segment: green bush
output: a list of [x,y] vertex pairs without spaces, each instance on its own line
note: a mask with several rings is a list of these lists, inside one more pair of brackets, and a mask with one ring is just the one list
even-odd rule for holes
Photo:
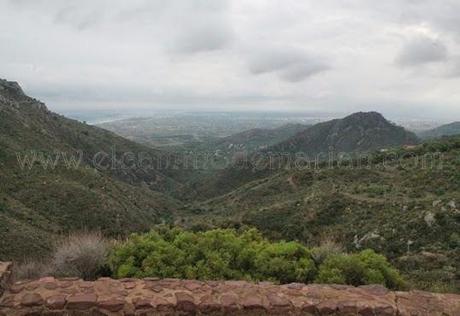
[[316,265],[319,266],[328,258],[334,255],[343,254],[344,252],[343,246],[334,241],[330,239],[325,239],[327,240],[322,241],[320,245],[311,249],[312,257]]
[[318,249],[312,251],[297,242],[271,242],[266,239],[255,229],[247,229],[241,232],[231,229],[217,229],[204,232],[191,232],[176,228],[169,229],[163,226],[146,234],[134,234],[127,240],[114,248],[109,258],[110,265],[115,277],[165,277],[208,280],[220,280],[231,279],[235,280],[270,281],[282,283],[298,282],[305,283],[316,281],[323,283],[337,283],[355,285],[379,283],[391,288],[402,288],[403,282],[398,272],[389,264],[385,257],[376,254],[370,249],[357,254],[343,254],[335,247],[317,261],[313,260],[319,256]]
[[231,229],[217,229],[204,232],[189,232],[177,228],[171,229],[162,228],[143,235],[134,235],[129,239],[115,248],[110,257],[110,263],[116,277],[144,277],[149,276],[197,279],[234,279],[257,280],[270,280],[280,282],[307,282],[313,280],[315,273],[315,267],[308,249],[296,242],[283,242],[271,243],[262,237],[257,230],[252,229],[239,233]]
[[381,284],[392,289],[400,289],[405,287],[404,281],[397,270],[393,268],[384,256],[377,254],[372,250],[365,250],[356,254],[340,254],[331,256],[325,260],[319,269],[318,275],[315,281],[319,283],[349,284],[355,286],[367,284]]
[[257,254],[254,260],[254,262],[258,276],[257,279],[266,279],[278,281],[282,283],[297,282],[308,282],[314,279],[315,271],[316,269],[309,250],[303,246],[295,242],[280,242],[266,245]]

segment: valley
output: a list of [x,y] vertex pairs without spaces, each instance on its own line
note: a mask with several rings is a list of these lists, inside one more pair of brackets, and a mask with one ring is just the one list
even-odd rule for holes
[[[149,122],[146,134],[158,129],[168,138],[167,145],[158,146],[156,140],[131,137],[135,142],[98,127],[68,119],[48,110],[42,102],[26,96],[17,83],[1,80],[0,85],[0,178],[0,260],[19,260],[44,256],[52,250],[52,240],[70,232],[99,230],[107,237],[121,239],[134,232],[143,233],[158,225],[173,225],[195,232],[229,229],[241,231],[256,227],[269,241],[294,241],[311,248],[330,242],[338,244],[348,253],[371,249],[386,256],[414,288],[443,292],[459,292],[460,232],[460,160],[460,137],[452,136],[423,141],[412,133],[386,120],[381,114],[374,112],[360,112],[338,119],[317,123],[313,119],[295,123],[271,117],[261,123],[232,121],[207,134],[207,128],[195,131],[193,125],[170,121],[171,126],[180,126],[188,136],[192,131],[201,136],[173,143],[166,127]],[[46,157],[58,153],[80,157],[79,164],[73,167],[63,164],[54,165],[39,159],[24,169],[17,159],[32,152]],[[187,168],[182,158],[209,152],[215,160],[226,160],[220,168]],[[126,153],[149,155],[149,168],[139,168]],[[166,156],[173,162],[164,167],[159,162]],[[129,123],[118,133],[127,137]],[[103,158],[104,164],[95,164],[94,157]],[[108,160],[112,151],[118,159]]]

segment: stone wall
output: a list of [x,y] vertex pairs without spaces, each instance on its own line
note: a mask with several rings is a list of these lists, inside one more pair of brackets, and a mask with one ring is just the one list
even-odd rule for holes
[[102,278],[94,282],[89,282],[73,278],[56,279],[52,277],[46,277],[39,280],[18,282],[11,285],[0,299],[0,315],[180,315],[360,315],[367,316],[382,315],[407,316],[411,315],[442,316],[460,316],[460,296],[447,294],[442,295],[423,292],[392,292],[380,286],[372,286],[354,287],[334,285],[309,285],[299,284],[277,285],[265,282],[256,284],[240,281],[211,281],[205,282],[171,279],[125,279],[115,280],[108,278]]

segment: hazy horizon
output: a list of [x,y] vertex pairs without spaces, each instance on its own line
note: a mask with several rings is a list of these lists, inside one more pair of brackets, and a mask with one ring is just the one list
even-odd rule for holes
[[61,113],[102,111],[132,113],[169,110],[176,111],[209,111],[220,112],[251,111],[348,114],[359,111],[377,111],[392,119],[396,118],[450,121],[460,120],[460,15],[460,3],[456,1],[413,0],[376,2],[357,0],[347,2],[330,0],[318,1],[263,0],[250,2],[235,0],[193,1],[110,1],[0,0],[0,37],[3,43],[0,61],[1,77],[19,82],[28,94],[45,102],[51,110]]

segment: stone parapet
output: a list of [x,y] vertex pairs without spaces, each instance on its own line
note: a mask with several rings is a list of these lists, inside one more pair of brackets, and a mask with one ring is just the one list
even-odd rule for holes
[[369,286],[355,287],[339,285],[312,285],[298,284],[276,285],[268,282],[252,283],[241,281],[209,281],[205,282],[188,280],[147,278],[143,279],[118,279],[102,278],[93,282],[72,278],[57,279],[52,277],[45,277],[38,280],[16,282],[9,287],[0,299],[0,316],[31,315],[317,315],[410,316],[415,315],[438,316],[460,316],[460,295],[448,294],[436,294],[418,291],[406,292],[392,292],[381,286]]

